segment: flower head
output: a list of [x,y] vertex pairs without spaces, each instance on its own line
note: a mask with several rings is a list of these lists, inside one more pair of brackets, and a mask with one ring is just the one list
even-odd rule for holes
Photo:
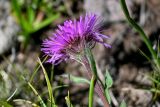
[[86,14],[85,17],[83,17],[81,16],[79,20],[69,20],[65,21],[63,25],[58,25],[58,28],[53,35],[47,39],[43,41],[42,48],[42,50],[45,54],[49,56],[51,58],[47,61],[54,64],[57,64],[64,60],[71,58],[71,59],[80,54],[84,51],[84,48],[92,48],[96,42],[100,43],[107,47],[109,47],[111,46],[105,43],[104,43],[103,39],[105,38],[109,38],[109,37],[102,34],[99,32],[102,30],[98,19],[97,15],[93,14]]

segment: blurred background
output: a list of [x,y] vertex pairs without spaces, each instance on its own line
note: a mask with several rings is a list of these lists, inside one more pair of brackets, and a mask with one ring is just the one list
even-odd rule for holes
[[[26,82],[30,80],[32,84],[46,103],[47,102],[48,94],[46,82],[42,70],[38,67],[37,58],[40,57],[42,61],[44,59],[44,55],[40,50],[41,44],[44,39],[52,35],[58,24],[62,24],[67,19],[76,19],[81,15],[85,15],[85,13],[95,13],[101,16],[104,21],[103,24],[103,34],[112,36],[105,42],[111,44],[112,48],[108,49],[100,44],[96,44],[95,48],[92,50],[97,63],[98,69],[102,78],[107,68],[113,79],[114,83],[110,91],[112,101],[112,107],[118,107],[120,102],[124,99],[128,106],[129,107],[160,107],[160,102],[159,98],[160,92],[159,82],[160,83],[159,75],[156,76],[158,82],[155,86],[153,79],[149,79],[147,75],[152,75],[153,69],[152,63],[148,61],[145,55],[150,58],[151,56],[146,46],[137,32],[136,33],[130,25],[127,22],[124,16],[118,0],[0,0],[0,103],[7,103],[15,107],[34,107],[33,103],[39,104],[37,97],[33,92]],[[69,74],[81,77],[85,77],[86,75],[85,69],[79,64],[73,61],[65,62],[55,66],[44,62],[44,66],[47,72],[53,87],[53,90],[56,103],[60,107],[66,107],[65,98],[69,90],[71,103],[76,107],[88,107],[88,85],[84,83],[76,84],[63,75]],[[159,48],[158,45],[160,37],[160,0],[126,0],[130,13],[133,18],[144,30],[153,44],[155,49]],[[94,103],[95,107],[103,107],[103,103],[95,93]],[[37,73],[33,76],[33,72],[37,70]]]

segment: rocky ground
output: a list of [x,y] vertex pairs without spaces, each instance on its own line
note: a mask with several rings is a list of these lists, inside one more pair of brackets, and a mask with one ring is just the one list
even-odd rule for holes
[[[147,77],[152,71],[152,66],[145,57],[141,55],[140,50],[149,55],[149,53],[139,34],[134,31],[130,25],[126,22],[118,1],[116,0],[89,0],[82,2],[69,0],[66,2],[64,2],[67,10],[67,16],[73,18],[78,16],[86,12],[90,12],[99,14],[104,20],[104,29],[103,33],[112,37],[106,42],[112,45],[112,49],[106,49],[101,45],[97,44],[93,51],[97,64],[100,76],[101,76],[103,80],[103,75],[106,69],[108,69],[114,80],[114,84],[110,91],[111,97],[113,102],[112,105],[114,107],[118,107],[120,102],[124,99],[129,107],[160,107],[160,103],[159,99],[154,99],[155,94],[150,91],[149,90],[153,83]],[[16,23],[10,11],[10,4],[8,0],[0,0],[0,55],[1,53],[0,75],[5,78],[0,84],[6,84],[4,89],[7,89],[4,95],[4,91],[0,91],[1,96],[0,98],[6,98],[17,89],[18,89],[17,93],[14,98],[15,99],[19,98],[26,99],[32,101],[36,101],[34,94],[29,91],[29,87],[26,86],[24,82],[18,82],[23,80],[16,74],[24,75],[28,80],[37,63],[37,56],[43,57],[43,55],[40,51],[40,45],[42,38],[46,38],[42,35],[48,35],[53,28],[49,26],[49,30],[44,29],[42,34],[38,39],[41,41],[37,42],[32,42],[26,52],[22,52],[16,44],[20,44],[16,40],[20,27]],[[55,86],[65,84],[69,84],[69,87],[65,88],[62,88],[55,93],[57,96],[57,102],[61,107],[65,107],[64,101],[64,96],[66,96],[68,90],[70,90],[71,98],[72,103],[78,107],[87,107],[88,91],[88,86],[84,84],[77,85],[71,82],[67,79],[62,77],[61,74],[67,73],[79,76],[86,77],[83,67],[75,62],[70,61],[69,63],[63,63],[55,67],[55,71],[53,85]],[[129,8],[130,12],[135,20],[142,26],[152,42],[156,45],[159,38],[160,30],[160,1],[156,0],[133,0],[135,1],[126,0]],[[46,86],[42,72],[38,72],[33,82],[35,86],[39,92],[45,92]],[[103,105],[98,96],[95,96],[95,107],[102,107]],[[49,72],[53,66],[49,64],[45,64],[45,69],[46,67]],[[20,106],[27,107],[23,103],[15,103]],[[65,14],[63,14],[61,19],[65,19]],[[37,38],[34,37],[32,41],[36,41]],[[61,23],[58,20],[57,23]],[[12,103],[15,104],[14,100]]]

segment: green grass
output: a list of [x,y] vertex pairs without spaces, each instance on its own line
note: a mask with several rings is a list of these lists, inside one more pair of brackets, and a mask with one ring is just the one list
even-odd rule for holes
[[124,15],[125,15],[128,22],[140,35],[140,36],[150,52],[152,56],[152,60],[149,56],[150,55],[147,55],[141,51],[140,51],[144,57],[146,57],[151,64],[153,68],[153,70],[150,76],[148,76],[150,80],[151,78],[152,83],[152,87],[151,87],[150,91],[154,92],[155,95],[153,99],[156,99],[158,97],[160,89],[160,59],[159,54],[160,50],[159,43],[159,39],[157,45],[157,50],[155,50],[154,51],[153,46],[151,42],[148,38],[150,36],[147,36],[143,30],[131,17],[128,10],[125,0],[120,0],[120,2]]
[[11,0],[12,12],[15,17],[21,28],[22,29],[21,34],[22,35],[24,39],[23,44],[23,48],[27,47],[28,44],[30,40],[32,34],[38,31],[52,23],[55,19],[59,18],[60,14],[59,12],[54,11],[53,7],[47,5],[51,4],[49,3],[48,3],[44,0],[29,0],[25,1],[21,0]]

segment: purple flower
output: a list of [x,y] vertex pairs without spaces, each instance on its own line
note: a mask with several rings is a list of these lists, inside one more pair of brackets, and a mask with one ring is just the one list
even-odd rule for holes
[[86,14],[85,17],[83,17],[81,16],[79,20],[69,20],[65,21],[63,25],[58,25],[58,29],[56,31],[52,36],[47,39],[43,41],[42,48],[41,50],[47,55],[51,58],[47,61],[54,64],[57,64],[64,60],[69,59],[69,58],[73,59],[76,57],[74,56],[80,55],[84,52],[84,48],[93,48],[96,42],[100,43],[107,47],[109,47],[111,46],[105,43],[104,43],[103,39],[106,38],[110,38],[100,33],[101,29],[102,31],[100,23],[98,23],[99,19],[96,14]]

